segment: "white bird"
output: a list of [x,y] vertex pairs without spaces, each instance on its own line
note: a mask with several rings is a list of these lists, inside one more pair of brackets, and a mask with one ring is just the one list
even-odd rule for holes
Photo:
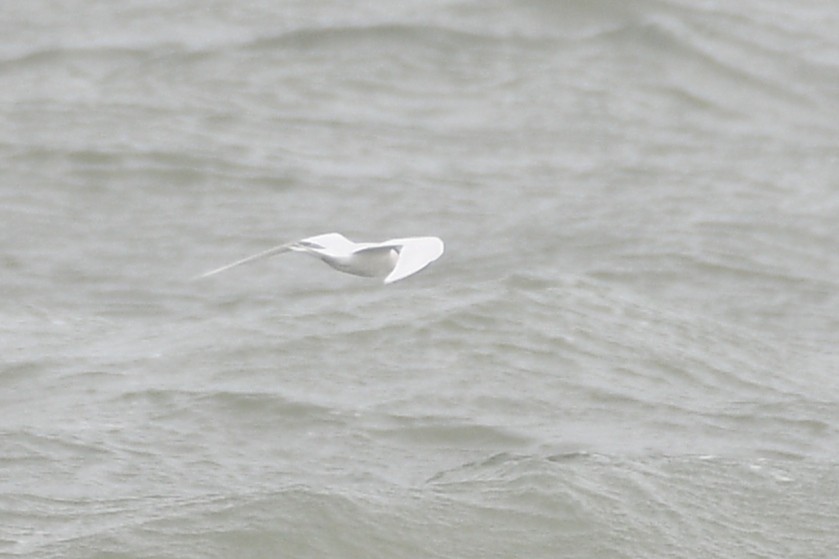
[[205,273],[195,279],[205,278],[247,263],[286,252],[302,252],[319,258],[336,270],[359,276],[384,278],[384,283],[389,284],[415,274],[439,258],[444,253],[444,243],[438,237],[418,237],[393,239],[379,243],[356,243],[337,233],[328,233],[280,245]]

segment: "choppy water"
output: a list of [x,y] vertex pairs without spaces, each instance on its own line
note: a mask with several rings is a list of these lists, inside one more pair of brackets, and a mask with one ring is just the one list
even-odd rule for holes
[[[44,1],[0,5],[0,294],[0,555],[15,557],[447,557],[831,557],[839,547],[839,256],[839,4],[816,1],[454,1],[347,4],[343,2]],[[291,254],[195,283],[189,277],[280,242],[333,230],[362,241],[434,233],[447,242],[446,255],[423,273],[392,286],[337,273],[315,260]]]

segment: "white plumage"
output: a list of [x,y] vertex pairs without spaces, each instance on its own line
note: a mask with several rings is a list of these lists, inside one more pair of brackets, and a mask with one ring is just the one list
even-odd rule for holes
[[393,239],[378,243],[365,242],[357,244],[338,233],[328,233],[276,246],[259,253],[202,274],[199,278],[204,278],[256,260],[287,252],[302,252],[319,258],[336,270],[355,275],[367,277],[381,277],[388,284],[405,278],[418,272],[439,258],[444,253],[444,243],[438,237],[418,237]]

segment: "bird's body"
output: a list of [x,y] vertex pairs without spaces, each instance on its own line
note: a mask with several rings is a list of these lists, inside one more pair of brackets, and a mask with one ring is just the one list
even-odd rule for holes
[[306,253],[317,257],[336,270],[359,276],[384,278],[384,283],[391,283],[405,278],[419,271],[440,257],[444,250],[443,241],[436,237],[419,237],[394,239],[380,243],[356,243],[337,233],[328,233],[280,245],[199,276],[207,277],[249,262],[290,251]]
[[350,255],[335,256],[327,254],[319,254],[322,260],[336,270],[355,275],[366,277],[379,277],[386,276],[395,266],[398,261],[399,253],[395,248],[388,247],[370,248],[358,251]]

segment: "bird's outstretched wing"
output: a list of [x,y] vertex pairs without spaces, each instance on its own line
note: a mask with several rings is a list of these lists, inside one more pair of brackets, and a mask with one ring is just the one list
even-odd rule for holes
[[247,263],[279,254],[290,251],[291,247],[294,243],[286,243],[284,244],[273,247],[261,252],[226,265],[197,276],[192,279],[202,279],[222,272]]
[[416,238],[394,239],[381,244],[394,247],[399,253],[397,262],[393,269],[384,279],[384,283],[388,284],[405,278],[421,270],[439,258],[444,253],[444,245],[442,240],[436,237],[418,237]]

